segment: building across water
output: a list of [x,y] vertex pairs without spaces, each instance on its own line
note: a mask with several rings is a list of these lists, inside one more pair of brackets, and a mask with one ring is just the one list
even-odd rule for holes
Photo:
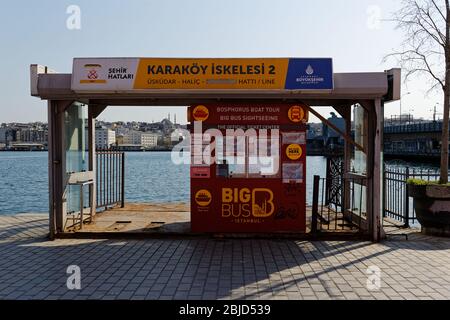
[[[403,115],[400,117],[385,119],[384,132],[384,153],[387,158],[408,158],[412,156],[432,160],[440,158],[441,148],[441,135],[443,123],[442,120],[429,121],[421,119],[416,119],[411,115]],[[326,156],[333,155],[343,155],[344,141],[336,131],[329,127],[324,123],[319,124],[313,123],[309,125],[307,138],[308,140],[308,155],[315,155]],[[340,129],[345,125],[343,119],[334,114],[327,120]],[[352,122],[352,136],[354,136],[354,125]]]
[[441,155],[441,139],[443,123],[442,121],[423,121],[419,122],[411,122],[389,125],[384,127],[384,151],[386,156],[399,158],[412,156],[426,158],[439,158]]

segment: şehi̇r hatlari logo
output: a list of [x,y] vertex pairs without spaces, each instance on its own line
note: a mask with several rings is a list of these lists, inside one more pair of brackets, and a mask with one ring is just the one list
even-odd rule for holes
[[98,78],[98,73],[94,68],[92,71],[91,69],[88,73],[88,78],[91,80],[97,80]]
[[86,79],[81,79],[80,82],[82,84],[86,84],[93,83],[100,84],[106,83],[106,80],[102,79],[100,79],[100,72],[102,68],[102,65],[98,64],[88,64],[84,65]]

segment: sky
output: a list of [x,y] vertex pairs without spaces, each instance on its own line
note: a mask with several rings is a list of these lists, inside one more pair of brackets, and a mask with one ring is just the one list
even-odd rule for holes
[[[73,57],[333,57],[334,72],[378,72],[398,66],[396,61],[382,62],[384,56],[399,47],[403,36],[389,19],[399,6],[401,0],[253,0],[189,0],[98,0],[94,1],[58,0],[2,0],[0,6],[0,59],[1,63],[0,82],[0,122],[18,122],[47,121],[46,102],[30,96],[29,64],[42,64],[62,73],[71,73]],[[109,121],[159,121],[170,113],[182,123],[186,121],[186,108],[109,107],[98,119]],[[404,94],[402,105],[403,113],[411,112],[416,117],[432,118],[432,109],[441,99],[439,92],[426,95],[426,80],[418,78],[411,81],[402,89]],[[73,30],[67,28],[67,7],[77,5],[81,11],[81,28]],[[386,104],[385,116],[399,114],[400,102]],[[442,102],[438,107],[438,112],[442,107]]]

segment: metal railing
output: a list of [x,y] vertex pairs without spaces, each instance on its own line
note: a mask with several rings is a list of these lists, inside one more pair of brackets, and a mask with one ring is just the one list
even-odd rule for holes
[[[312,213],[311,230],[312,233],[325,232],[348,232],[353,233],[358,232],[362,232],[367,229],[366,200],[365,202],[367,178],[342,178],[338,181],[331,181],[335,178],[322,178],[319,176],[314,176]],[[342,192],[338,194],[339,199],[337,199],[336,194],[330,193],[330,186],[334,185],[336,182],[341,184]]]
[[409,195],[407,180],[412,178],[430,181],[435,181],[439,180],[439,169],[434,169],[402,168],[387,167],[384,172],[384,211],[384,217],[393,219],[402,223],[406,229],[417,222],[413,200]]
[[96,155],[97,181],[97,185],[96,189],[97,193],[97,208],[106,208],[119,205],[124,208],[125,200],[125,153],[116,151],[106,150],[97,150]]
[[[440,174],[439,169],[419,168],[412,168],[404,165],[398,166],[390,164],[386,164],[383,174],[384,178],[383,207],[384,218],[388,218],[400,222],[401,226],[407,228],[417,223],[413,199],[409,196],[409,192],[407,182],[408,179],[420,179],[430,181],[438,181]],[[327,179],[319,181],[325,184],[326,193],[322,202],[326,209],[331,205],[339,207],[340,202],[344,204],[344,185],[348,179],[344,179],[343,159],[339,157],[327,158]],[[318,208],[320,214],[323,208]],[[349,186],[352,187],[351,181]]]
[[394,125],[388,125],[384,127],[384,134],[397,133],[412,133],[435,132],[442,132],[443,122],[441,121],[437,121],[433,122],[423,122],[406,124]]
[[442,152],[438,149],[420,149],[416,148],[394,147],[389,147],[389,146],[384,149],[385,154],[390,155],[396,155],[411,156],[436,157],[440,157],[441,153]]

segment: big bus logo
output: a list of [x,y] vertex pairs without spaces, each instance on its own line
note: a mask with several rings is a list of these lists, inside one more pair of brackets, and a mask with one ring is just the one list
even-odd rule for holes
[[201,207],[206,207],[210,204],[212,200],[212,196],[210,192],[208,190],[204,190],[204,189],[198,191],[195,196],[195,202]]
[[287,147],[286,152],[287,157],[291,160],[297,160],[301,158],[303,151],[300,145],[296,144],[292,144]]
[[192,113],[192,115],[195,121],[202,121],[200,122],[206,121],[209,117],[209,109],[202,105],[198,105],[200,106],[195,107]]
[[274,199],[274,194],[270,189],[262,188],[256,188],[252,190],[248,188],[222,188],[222,217],[225,218],[231,217],[236,218],[248,218],[252,217],[257,218],[266,218],[272,216],[275,210]]
[[302,107],[298,106],[293,106],[289,109],[288,114],[288,116],[291,121],[295,123],[298,123],[303,121],[304,119],[305,121],[305,112]]

